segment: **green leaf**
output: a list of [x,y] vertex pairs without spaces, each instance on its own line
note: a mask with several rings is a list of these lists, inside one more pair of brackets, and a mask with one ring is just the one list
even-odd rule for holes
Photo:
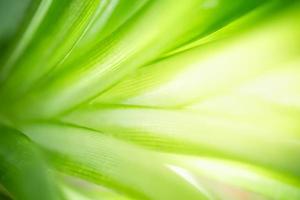
[[38,200],[43,199],[47,200],[58,199],[62,199],[57,188],[53,182],[54,180],[50,172],[47,171],[47,166],[41,154],[36,146],[28,138],[18,131],[0,125],[1,138],[0,143],[0,182],[16,200]]
[[155,154],[141,148],[134,146],[97,132],[63,124],[41,123],[37,124],[25,126],[24,130],[28,136],[38,143],[50,153],[51,160],[57,165],[59,170],[102,184],[118,189],[126,194],[141,199],[180,199],[184,198],[195,199],[208,199],[207,195],[202,191],[187,183],[166,167],[167,161],[165,155]]

